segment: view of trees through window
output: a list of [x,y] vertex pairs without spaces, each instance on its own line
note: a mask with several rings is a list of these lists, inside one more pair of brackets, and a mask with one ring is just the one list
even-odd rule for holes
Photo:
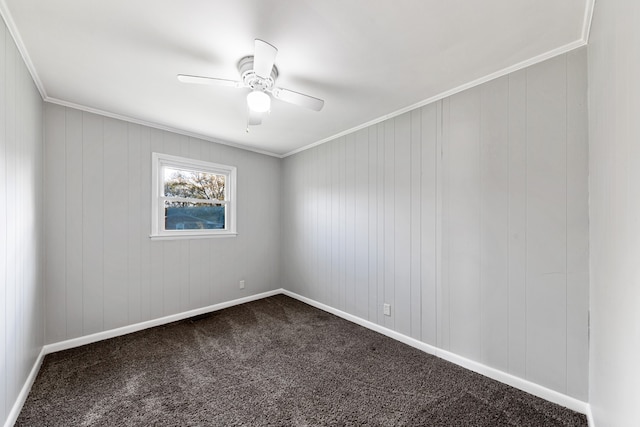
[[207,172],[184,170],[166,167],[164,171],[165,220],[165,230],[205,229],[224,229],[226,205],[215,201],[225,201],[225,188],[226,176]]

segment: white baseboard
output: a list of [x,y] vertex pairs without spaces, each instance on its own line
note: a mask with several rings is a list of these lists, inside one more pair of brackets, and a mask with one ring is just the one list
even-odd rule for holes
[[595,427],[589,404],[526,380],[433,346],[369,321],[284,289],[274,290],[246,297],[156,319],[122,327],[56,343],[45,345],[42,349],[5,423],[5,427],[13,426],[24,404],[46,354],[73,348],[99,341],[120,336],[215,311],[276,295],[283,294],[298,300],[406,344],[432,355],[439,357],[463,367],[580,413],[587,415],[589,427]]
[[594,421],[590,403],[589,405],[588,403],[587,406],[587,411],[586,413],[588,424],[589,427],[595,427],[595,421]]
[[526,392],[575,411],[590,416],[589,407],[587,403],[566,395],[521,378],[458,355],[449,351],[443,350],[369,321],[347,313],[311,299],[283,289],[282,293],[293,298],[367,328],[423,351],[441,358],[468,369]]
[[377,324],[334,308],[306,297],[300,295],[282,288],[281,292],[283,294],[335,315],[351,322],[367,328],[423,351],[429,354],[436,355],[439,350],[436,347],[420,341]]
[[28,376],[9,413],[4,426],[7,427],[12,427],[15,423],[27,398],[32,386],[34,383],[43,361],[45,355],[44,348],[42,348]]
[[184,312],[126,326],[85,336],[45,345],[43,350],[45,355],[55,352],[69,349],[131,333],[185,319],[207,313],[212,312],[253,301],[283,293],[281,289],[274,290],[249,296],[226,302],[216,304]]

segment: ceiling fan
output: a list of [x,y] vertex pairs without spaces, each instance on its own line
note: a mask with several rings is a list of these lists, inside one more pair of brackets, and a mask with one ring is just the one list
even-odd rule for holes
[[277,52],[277,48],[263,40],[255,39],[255,48],[254,55],[242,58],[237,65],[241,77],[239,81],[209,77],[180,74],[177,75],[178,80],[185,83],[190,83],[225,86],[251,89],[247,96],[248,116],[248,125],[261,125],[263,114],[270,112],[271,96],[276,99],[316,111],[323,109],[324,101],[320,99],[287,89],[274,86],[278,75],[278,71],[274,64]]

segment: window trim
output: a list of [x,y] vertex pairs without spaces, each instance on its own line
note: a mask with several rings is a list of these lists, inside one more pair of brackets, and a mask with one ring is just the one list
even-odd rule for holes
[[[236,189],[237,167],[161,153],[153,152],[152,157],[151,230],[150,238],[156,240],[191,239],[225,237],[237,237],[236,224]],[[164,185],[163,168],[168,167],[212,173],[226,176],[225,189],[225,200],[220,202],[226,205],[225,220],[226,229],[184,230],[165,230],[163,225],[164,219],[164,203],[165,199],[163,193]]]

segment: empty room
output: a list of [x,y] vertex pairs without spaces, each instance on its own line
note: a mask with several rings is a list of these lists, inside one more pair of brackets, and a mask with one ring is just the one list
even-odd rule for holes
[[0,0],[0,426],[362,426],[562,426],[623,427],[640,425],[640,130],[640,3],[630,0],[342,0],[212,0],[160,1]]

